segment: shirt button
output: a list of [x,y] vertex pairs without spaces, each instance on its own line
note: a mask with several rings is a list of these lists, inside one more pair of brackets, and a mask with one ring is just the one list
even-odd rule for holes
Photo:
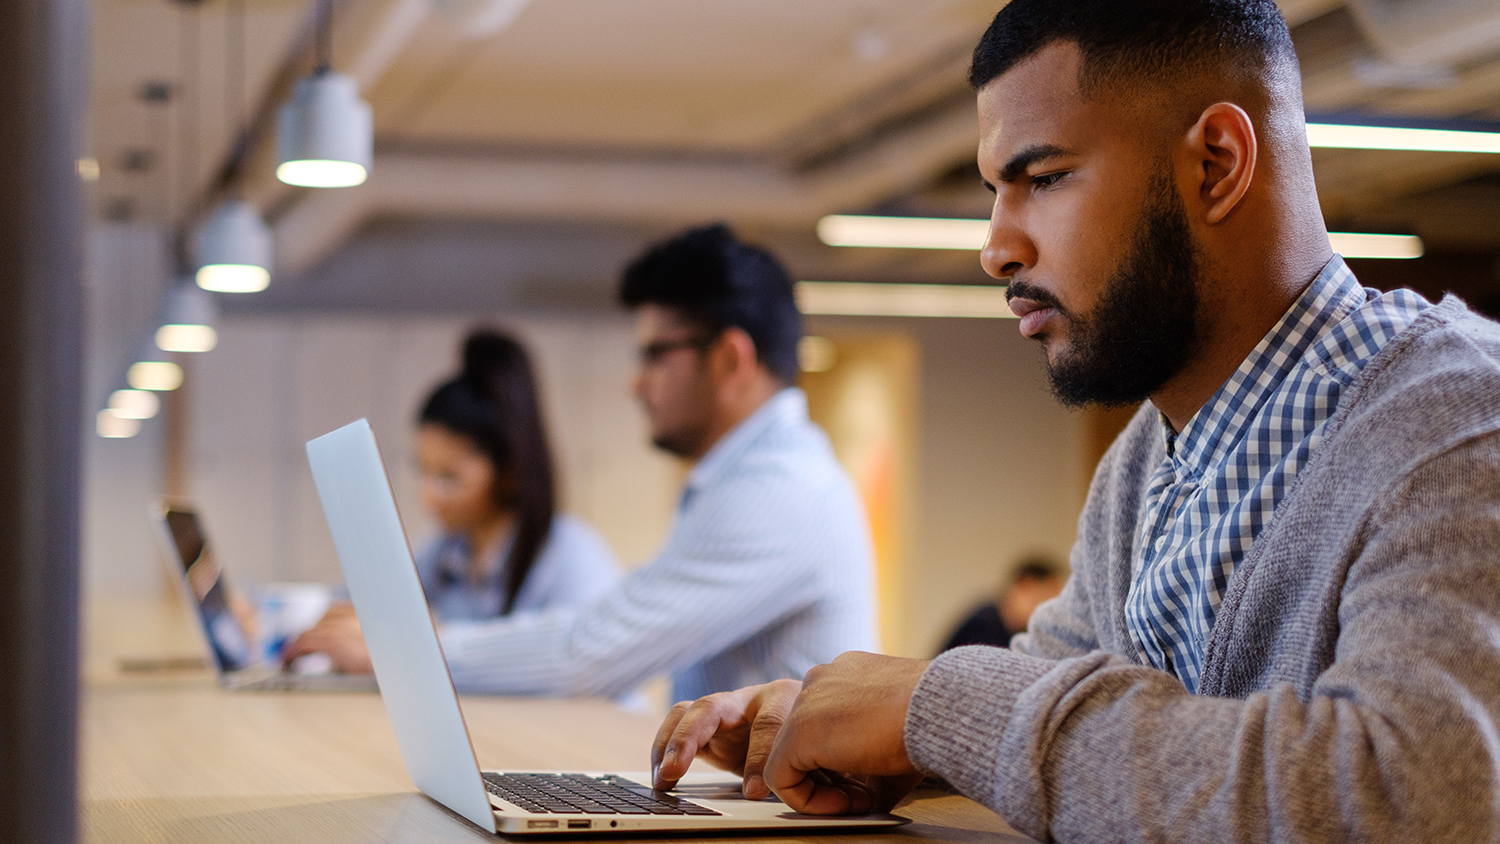
[[1163,547],[1166,540],[1166,536],[1159,536],[1155,541],[1154,546],[1155,550],[1160,551]]

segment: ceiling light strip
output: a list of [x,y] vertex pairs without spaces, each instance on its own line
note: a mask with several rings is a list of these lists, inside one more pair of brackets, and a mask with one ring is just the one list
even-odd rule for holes
[[803,281],[796,284],[797,301],[804,315],[823,315],[887,317],[972,318],[1013,318],[1005,297],[1005,287],[989,285],[900,284],[812,281]]
[[1329,233],[1330,243],[1334,251],[1347,258],[1412,259],[1421,257],[1424,253],[1424,243],[1420,237],[1412,235],[1402,235],[1335,232]]
[[929,249],[979,250],[985,242],[989,220],[941,218],[841,215],[829,215],[820,219],[817,225],[818,237],[829,246],[842,246]]
[[1410,127],[1376,126],[1320,123],[1309,123],[1305,126],[1310,147],[1358,149],[1482,153],[1500,154],[1500,132],[1490,132]]
[[[828,215],[819,220],[817,228],[820,239],[829,246],[925,249],[958,249],[977,251],[983,246],[989,224],[989,220],[975,219],[892,217],[846,215]],[[1329,236],[1333,250],[1348,258],[1376,258],[1407,259],[1421,257],[1425,249],[1421,238],[1414,235],[1402,235],[1332,232]]]

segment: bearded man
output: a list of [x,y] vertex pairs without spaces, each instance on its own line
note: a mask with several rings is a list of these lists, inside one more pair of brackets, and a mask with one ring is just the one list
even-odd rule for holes
[[713,696],[673,708],[652,749],[658,786],[671,785],[695,755],[742,773],[747,797],[775,794],[800,812],[857,812],[891,805],[925,773],[939,776],[1036,839],[1066,841],[1494,841],[1500,833],[1500,329],[1452,298],[1434,305],[1409,292],[1365,290],[1330,247],[1318,202],[1303,121],[1299,69],[1287,28],[1272,0],[1014,0],[1000,12],[976,49],[970,79],[978,94],[981,174],[996,197],[982,265],[1008,289],[1023,334],[1041,343],[1055,392],[1067,404],[1147,402],[1100,462],[1080,521],[1070,581],[1008,648],[957,648],[929,662],[851,653],[793,680]]

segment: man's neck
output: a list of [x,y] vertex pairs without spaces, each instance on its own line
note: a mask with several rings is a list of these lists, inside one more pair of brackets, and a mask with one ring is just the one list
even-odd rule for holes
[[721,401],[703,438],[703,444],[696,454],[688,456],[689,462],[695,465],[726,436],[756,412],[768,401],[787,386],[768,374],[751,384],[741,393]]
[[1174,430],[1179,432],[1233,374],[1333,256],[1321,231],[1315,237],[1304,237],[1302,247],[1281,251],[1282,259],[1269,265],[1263,260],[1255,262],[1223,261],[1218,266],[1254,268],[1248,272],[1230,272],[1214,280],[1211,287],[1219,294],[1210,296],[1200,309],[1197,343],[1186,366],[1149,397],[1154,405],[1166,417]]

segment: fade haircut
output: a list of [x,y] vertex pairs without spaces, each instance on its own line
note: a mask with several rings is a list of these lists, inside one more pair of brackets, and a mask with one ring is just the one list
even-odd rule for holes
[[795,301],[792,282],[784,267],[766,250],[739,242],[726,225],[716,224],[690,230],[653,247],[626,268],[620,287],[620,301],[631,310],[647,304],[669,307],[714,338],[731,326],[742,329],[752,340],[759,363],[786,385],[794,382],[798,373],[797,346],[802,334],[802,318]]
[[[968,81],[976,91],[1046,47],[1059,42],[1075,43],[1081,55],[1078,89],[1085,99],[1107,92],[1151,90],[1168,96],[1182,116],[1194,117],[1214,101],[1238,94],[1243,107],[1280,141],[1296,141],[1302,130],[1300,72],[1287,25],[1273,0],[1013,0],[998,13],[974,50]],[[1213,80],[1203,97],[1190,94],[1194,81]]]

